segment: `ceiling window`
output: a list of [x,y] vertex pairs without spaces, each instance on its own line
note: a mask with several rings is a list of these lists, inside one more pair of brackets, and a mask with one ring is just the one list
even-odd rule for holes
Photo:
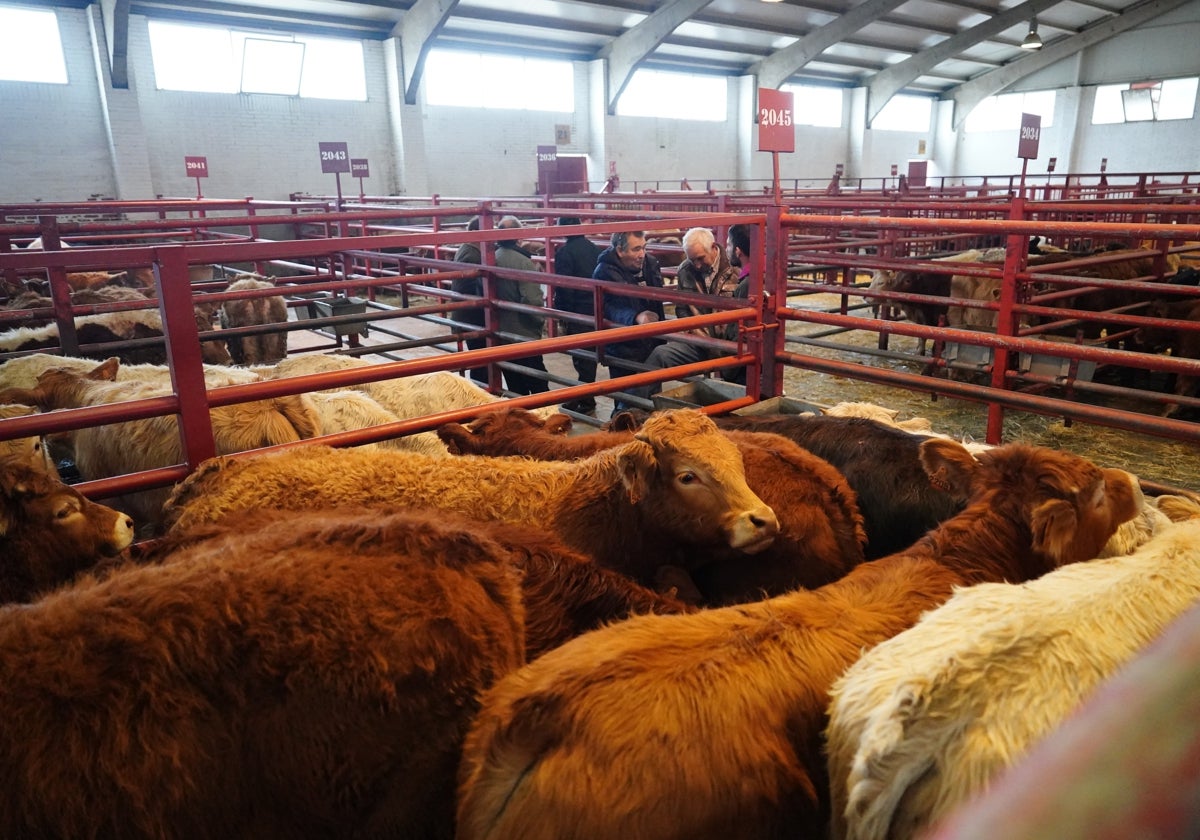
[[0,80],[62,84],[68,83],[64,54],[55,11],[11,6],[0,6]]
[[839,88],[807,85],[784,85],[782,90],[793,93],[794,123],[798,125],[838,128],[842,127],[843,107],[843,90]]
[[257,33],[213,27],[195,26],[149,21],[149,34],[156,82],[159,89],[199,92],[268,94],[359,101],[366,101],[365,67],[361,42],[351,40]]
[[932,107],[933,100],[927,97],[904,95],[898,95],[892,97],[871,123],[870,128],[878,130],[921,132],[927,132],[931,129]]
[[496,109],[548,111],[574,113],[574,65],[568,61],[526,58],[521,56],[446,50],[431,50],[427,56],[422,81],[426,103],[430,105]]
[[642,69],[635,72],[618,99],[616,111],[618,115],[702,121],[723,122],[727,120],[727,82],[726,77]]
[[1091,124],[1112,124],[1149,121],[1188,120],[1194,117],[1199,79],[1192,77],[1159,81],[1147,81],[1128,84],[1100,86],[1096,88]]
[[965,126],[967,132],[1008,131],[1016,131],[1020,129],[1023,113],[1035,114],[1041,117],[1040,126],[1044,129],[1052,126],[1056,98],[1055,91],[1033,91],[988,97],[978,104],[968,115]]

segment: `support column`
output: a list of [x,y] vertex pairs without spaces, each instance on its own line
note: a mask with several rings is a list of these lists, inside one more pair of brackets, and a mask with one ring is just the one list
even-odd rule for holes
[[98,91],[116,190],[115,199],[124,200],[153,198],[156,194],[153,180],[147,141],[140,110],[135,74],[130,74],[125,88],[119,89],[113,88],[102,14],[99,6],[90,6],[88,17],[92,51],[96,66]]

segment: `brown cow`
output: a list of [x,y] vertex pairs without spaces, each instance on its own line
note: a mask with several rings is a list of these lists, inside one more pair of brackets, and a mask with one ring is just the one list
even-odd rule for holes
[[[220,309],[220,323],[223,329],[286,323],[288,319],[287,305],[282,295],[258,297],[224,301]],[[288,336],[287,331],[275,331],[266,334],[228,337],[226,342],[234,363],[238,365],[260,365],[273,364],[286,357]],[[237,275],[225,291],[232,292],[276,288],[274,283],[256,275]]]
[[434,514],[322,510],[291,514],[262,511],[161,547],[156,564],[119,568],[102,581],[90,577],[23,610],[0,611],[0,716],[10,723],[0,730],[0,837],[101,837],[215,840],[219,838],[451,838],[460,745],[483,688],[524,662],[527,647],[547,647],[598,620],[620,617],[630,604],[606,613],[623,596],[574,573],[585,561],[563,556],[537,534]]
[[[714,551],[707,563],[677,560],[665,565],[689,567],[696,600],[712,606],[755,600],[789,591],[797,587],[813,588],[838,579],[863,560],[863,547],[866,537],[854,494],[842,476],[831,465],[778,435],[728,432],[742,455],[748,486],[776,512],[781,529],[773,544],[750,560],[738,554]],[[599,432],[570,437],[563,434],[572,425],[568,416],[559,414],[545,421],[520,408],[502,407],[487,412],[467,427],[457,423],[444,424],[437,432],[451,452],[493,455],[523,455],[544,460],[574,460],[631,441],[633,432]]]
[[0,603],[27,601],[71,579],[81,571],[93,566],[104,558],[115,556],[129,547],[134,537],[133,522],[129,516],[89,500],[76,490],[42,471],[18,464],[0,464],[0,558]]
[[1119,524],[1138,513],[1142,501],[1136,478],[1120,470],[1102,470],[1078,456],[1022,445],[999,447],[973,457],[960,444],[937,438],[922,443],[921,454],[929,479],[970,500],[965,510],[904,552],[857,567],[843,579],[818,589],[690,615],[636,617],[575,639],[500,681],[488,693],[465,744],[458,811],[458,840],[519,837],[523,840],[621,840],[632,837],[743,840],[824,836],[829,804],[821,739],[831,682],[865,650],[911,626],[923,612],[945,601],[956,587],[987,581],[1024,581],[1063,564],[1094,557]]
[[165,509],[172,528],[188,528],[249,508],[305,509],[352,504],[439,508],[484,520],[533,525],[550,529],[569,546],[646,585],[653,585],[662,557],[677,553],[682,544],[702,558],[709,548],[726,547],[749,554],[766,549],[779,530],[776,515],[747,487],[740,453],[700,411],[682,410],[662,413],[646,423],[633,441],[575,463],[540,463],[521,458],[437,458],[409,452],[336,450],[321,446],[295,447],[281,453],[238,459],[212,459],[179,485]]

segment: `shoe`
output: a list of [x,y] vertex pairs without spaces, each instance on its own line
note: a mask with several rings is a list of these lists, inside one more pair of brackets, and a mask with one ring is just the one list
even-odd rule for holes
[[576,413],[589,415],[594,413],[596,409],[596,401],[592,398],[583,398],[569,401],[563,404],[562,408],[568,411]]

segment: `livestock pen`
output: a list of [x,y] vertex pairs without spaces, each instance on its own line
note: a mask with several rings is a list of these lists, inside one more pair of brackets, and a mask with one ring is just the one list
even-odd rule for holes
[[[1062,241],[1147,241],[1162,255],[1193,256],[1200,233],[1194,202],[1111,204],[1096,199],[1080,206],[1020,201],[940,202],[916,208],[891,200],[851,211],[843,198],[785,209],[699,214],[554,206],[542,200],[460,202],[332,211],[316,202],[251,214],[232,206],[224,216],[194,214],[183,220],[56,222],[73,247],[65,250],[3,250],[56,226],[51,212],[37,221],[0,225],[0,275],[22,277],[44,272],[54,290],[69,271],[150,267],[155,271],[154,301],[162,315],[172,391],[156,398],[0,420],[0,439],[56,432],[137,417],[178,414],[185,461],[142,474],[109,477],[82,487],[96,497],[175,483],[214,453],[209,408],[288,395],[484,365],[491,369],[491,390],[499,394],[502,367],[531,354],[596,353],[602,360],[605,343],[631,337],[666,336],[698,325],[739,323],[738,341],[698,340],[721,354],[708,362],[586,384],[552,371],[550,392],[515,399],[512,404],[536,408],[652,382],[690,382],[727,367],[749,366],[748,385],[704,409],[719,414],[784,395],[822,401],[791,386],[798,375],[823,375],[848,395],[854,382],[871,383],[901,395],[917,393],[987,406],[987,438],[994,443],[1005,437],[1006,412],[1031,412],[1193,445],[1200,439],[1200,424],[1159,414],[1167,401],[1194,409],[1200,401],[1144,387],[1091,381],[1076,374],[1083,364],[1132,370],[1144,380],[1164,372],[1200,376],[1200,361],[1080,341],[1048,341],[1035,330],[1018,329],[1018,313],[1095,322],[1097,314],[1053,305],[1037,283],[1080,284],[1080,279],[1034,272],[1023,263],[1031,235]],[[632,228],[666,236],[697,225],[723,232],[732,223],[750,223],[758,259],[747,301],[711,301],[713,314],[628,328],[609,328],[600,319],[557,310],[551,296],[556,288],[585,289],[599,302],[615,289],[588,280],[499,269],[485,256],[482,266],[465,266],[441,257],[454,244],[496,242],[495,220],[508,213],[524,218],[523,240],[544,242],[547,260],[564,234],[576,231],[598,239]],[[276,280],[277,289],[239,295],[286,294],[293,309],[306,311],[316,295],[362,301],[362,311],[227,332],[247,336],[268,329],[337,338],[339,328],[370,328],[372,341],[358,346],[305,346],[374,360],[362,368],[206,389],[198,349],[200,337],[219,338],[224,330],[200,331],[191,312],[199,297],[216,304],[233,297],[218,278],[202,284],[189,281],[189,269],[200,264],[253,269]],[[862,279],[866,270],[927,265],[944,245],[1003,241],[1006,261],[994,266],[957,266],[954,271],[995,277],[1004,291],[993,306],[1001,325],[994,333],[874,318],[868,304],[918,298],[900,293],[872,292]],[[323,442],[349,446],[410,435],[477,415],[473,406],[325,436]],[[482,277],[488,322],[471,334],[453,329],[448,315],[481,301],[449,290],[450,280],[470,274]],[[547,337],[521,344],[504,344],[494,316],[503,309],[532,310],[548,321]],[[496,298],[495,278],[539,283],[552,292],[546,307],[528,307]],[[1102,315],[1106,323],[1194,330],[1190,322],[1149,318],[1128,310]],[[1196,288],[1163,284],[1161,271],[1125,287],[1194,298]],[[891,336],[932,338],[934,353],[924,357],[887,346]],[[72,315],[85,311],[54,295],[53,313],[69,337]],[[946,352],[949,346],[982,348],[983,362],[966,363]],[[1062,373],[1020,367],[1024,357],[1065,363]],[[589,325],[589,333],[559,335],[556,323],[566,321]],[[667,302],[685,298],[671,286],[643,294]],[[473,352],[462,349],[469,334],[486,337],[491,345]],[[568,212],[585,220],[576,230],[553,224]],[[479,231],[466,232],[462,222],[473,214],[483,220]],[[89,202],[84,209],[102,214],[104,202]],[[1137,469],[1151,485],[1154,471]],[[1103,404],[1119,396],[1125,408]],[[1112,285],[1089,277],[1088,287]],[[81,348],[101,355],[115,348]],[[153,214],[152,202],[138,209]]]

